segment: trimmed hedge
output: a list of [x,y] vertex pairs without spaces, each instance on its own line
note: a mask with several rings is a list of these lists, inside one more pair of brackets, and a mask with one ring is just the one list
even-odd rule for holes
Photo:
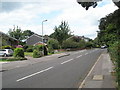
[[16,48],[14,51],[14,57],[17,58],[24,58],[24,52],[23,48]]
[[42,52],[38,51],[39,50],[34,50],[33,53],[33,58],[38,58],[42,56],[43,56]]
[[45,50],[44,51],[44,55],[48,55],[48,51],[46,46],[44,45],[36,45],[35,47],[34,45],[34,50],[41,51]]

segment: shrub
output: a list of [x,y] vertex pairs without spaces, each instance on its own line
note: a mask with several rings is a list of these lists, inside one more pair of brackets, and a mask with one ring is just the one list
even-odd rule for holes
[[5,45],[7,46],[2,46],[2,49],[12,49],[13,47],[9,45]]
[[58,41],[54,39],[50,39],[47,43],[48,47],[52,49],[59,49],[60,47],[60,46]]
[[39,50],[34,50],[33,53],[33,58],[38,58],[42,56],[43,56],[42,52],[38,51]]
[[110,45],[109,50],[111,58],[114,63],[116,67],[116,75],[119,88],[118,86],[119,89],[120,87],[120,41],[118,42],[119,41],[115,42],[115,43]]
[[53,48],[49,47],[48,46],[48,51],[49,53],[54,54],[54,52]]
[[28,45],[24,45],[23,48],[25,52],[33,52],[33,46],[29,45],[28,47]]
[[86,48],[92,48],[93,46],[92,42],[86,42],[85,45]]
[[14,51],[14,57],[17,58],[24,58],[24,52],[23,48],[16,48]]
[[44,45],[36,45],[34,48],[34,50],[43,51],[44,48],[44,55],[48,55],[48,51],[46,46]]
[[36,47],[35,45],[33,49],[35,50],[42,51],[44,46],[45,45],[36,45]]
[[62,48],[66,49],[69,48],[78,48],[79,47],[79,43],[75,42],[71,40],[65,40],[64,42],[63,40]]

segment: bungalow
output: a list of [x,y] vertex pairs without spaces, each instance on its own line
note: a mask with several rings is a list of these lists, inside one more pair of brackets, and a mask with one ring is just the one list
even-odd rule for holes
[[14,46],[18,45],[18,43],[17,39],[14,38],[9,36],[9,35],[6,34],[0,31],[0,45],[2,46],[9,45]]
[[75,35],[77,36],[72,36],[67,39],[68,40],[69,39],[73,39],[77,41],[82,40],[86,41],[84,42],[89,42],[90,39],[86,37],[82,36],[79,36]]
[[[26,39],[26,45],[33,45],[42,44],[46,44],[49,38],[47,35],[46,35],[42,37],[42,36],[37,34],[33,34],[33,35]],[[42,41],[43,41],[43,42],[42,43]]]

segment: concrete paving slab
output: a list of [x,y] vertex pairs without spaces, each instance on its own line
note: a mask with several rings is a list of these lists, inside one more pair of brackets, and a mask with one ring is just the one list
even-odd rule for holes
[[93,80],[103,80],[103,75],[94,75],[93,78]]
[[101,88],[102,84],[102,81],[91,81],[93,80],[86,82],[83,87],[90,88]]

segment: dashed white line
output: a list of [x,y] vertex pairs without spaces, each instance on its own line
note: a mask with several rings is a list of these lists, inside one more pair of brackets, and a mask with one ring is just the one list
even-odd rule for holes
[[75,58],[80,58],[82,55],[78,56]]
[[87,55],[89,53],[84,54]]
[[42,70],[38,72],[32,74],[24,77],[20,79],[16,80],[18,82],[25,79],[29,78],[33,76],[41,73],[49,70],[53,68],[54,67],[49,67],[49,68]]
[[64,64],[73,60],[74,59],[70,59],[70,60],[65,61],[60,64]]

